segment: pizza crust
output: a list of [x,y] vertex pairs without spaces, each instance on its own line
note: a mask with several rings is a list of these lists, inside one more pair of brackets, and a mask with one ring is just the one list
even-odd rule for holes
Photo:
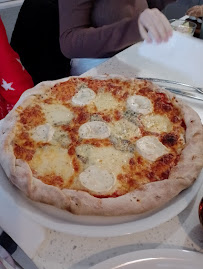
[[[182,152],[180,160],[176,166],[171,171],[168,179],[156,182],[149,183],[132,192],[116,198],[97,198],[85,192],[58,188],[50,185],[45,184],[41,181],[33,176],[29,165],[24,161],[15,158],[11,142],[14,137],[15,122],[18,118],[18,114],[15,109],[20,106],[25,107],[31,102],[30,96],[45,93],[48,88],[52,87],[56,84],[69,79],[62,79],[62,80],[43,82],[23,94],[13,110],[0,123],[0,162],[6,174],[13,184],[19,188],[25,195],[35,201],[52,205],[59,208],[67,210],[75,214],[84,215],[111,215],[109,216],[124,215],[139,214],[156,209],[164,205],[183,190],[189,187],[197,178],[203,166],[203,130],[199,116],[195,111],[181,101],[176,101],[178,106],[183,113],[186,126],[186,145]],[[173,98],[172,94],[157,87],[158,90],[165,93],[171,98]],[[106,76],[100,76],[95,79],[106,79]],[[112,76],[108,76],[110,79]]]

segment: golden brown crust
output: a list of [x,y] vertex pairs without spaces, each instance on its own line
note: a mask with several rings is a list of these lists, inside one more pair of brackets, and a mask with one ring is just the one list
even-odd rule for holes
[[[25,161],[15,158],[13,150],[12,141],[14,136],[18,114],[15,109],[3,120],[0,123],[0,135],[1,139],[0,148],[1,153],[0,158],[0,162],[8,177],[14,185],[15,185],[24,193],[33,200],[53,205],[59,208],[65,209],[75,214],[92,215],[126,215],[143,213],[157,208],[162,206],[192,184],[198,176],[203,166],[203,131],[200,118],[194,110],[180,101],[176,101],[176,105],[180,108],[184,116],[186,127],[186,145],[182,153],[178,163],[170,172],[168,179],[160,181],[149,183],[131,192],[116,198],[97,198],[85,192],[65,189],[60,189],[54,186],[45,184],[41,181],[33,176],[30,167]],[[57,81],[40,83],[34,88],[24,93],[15,107],[24,107],[33,100],[30,96],[44,93],[46,89],[51,87],[57,83],[65,81],[66,79]],[[173,95],[163,90],[159,90],[167,94],[172,99]],[[103,80],[107,77],[96,77]]]

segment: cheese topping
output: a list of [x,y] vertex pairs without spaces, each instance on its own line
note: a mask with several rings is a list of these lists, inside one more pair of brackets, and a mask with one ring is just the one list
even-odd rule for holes
[[157,137],[153,136],[145,136],[136,141],[136,149],[139,154],[144,158],[150,161],[154,161],[161,156],[168,153],[168,149],[161,143]]
[[139,137],[141,136],[141,132],[138,126],[134,124],[133,123],[128,121],[128,120],[124,118],[120,120],[109,124],[109,126],[111,130],[111,134],[117,137],[118,138],[122,139],[129,140],[135,137]]
[[96,107],[98,112],[100,112],[106,110],[115,109],[119,109],[120,104],[119,103],[112,95],[112,94],[108,92],[104,93],[105,92],[99,92],[96,97],[93,101]]
[[132,153],[128,152],[124,152],[117,150],[112,146],[104,147],[96,147],[89,145],[81,145],[76,148],[76,150],[77,154],[84,158],[86,161],[86,166],[96,165],[96,166],[108,171],[110,173],[114,175],[115,177],[123,171],[123,166],[129,163],[130,157],[131,159],[134,155]]
[[147,114],[152,112],[153,108],[151,101],[146,97],[138,95],[132,95],[134,96],[130,96],[127,100],[127,108],[128,108],[137,113],[143,114]]
[[47,124],[37,126],[36,128],[32,129],[31,133],[31,137],[37,142],[49,142],[51,141],[54,134],[55,130],[51,125],[47,123]]
[[96,96],[96,95],[94,91],[88,88],[83,88],[81,89],[80,89],[78,93],[75,94],[72,98],[72,102],[74,105],[83,106],[89,104]]
[[115,184],[115,177],[106,170],[104,170],[100,168],[95,165],[91,165],[93,166],[89,166],[85,171],[80,174],[79,179],[82,185],[86,188],[90,190],[95,192],[104,193],[110,190]]
[[172,123],[167,116],[157,115],[144,115],[146,116],[142,116],[141,120],[147,131],[159,133],[165,132],[169,132],[172,131],[173,126]]
[[110,136],[110,130],[107,125],[106,123],[99,121],[91,121],[93,122],[88,122],[80,126],[79,131],[79,135],[81,138],[90,139],[95,138],[102,139],[106,138]]
[[107,84],[103,81],[96,81],[78,77],[50,88],[40,96],[33,97],[31,104],[18,108],[19,120],[15,129],[15,136],[12,141],[13,149],[16,159],[24,160],[29,165],[34,177],[45,184],[57,187],[61,190],[85,191],[91,195],[102,199],[106,197],[118,197],[134,190],[147,183],[165,179],[170,175],[171,168],[176,165],[179,155],[184,147],[186,126],[181,111],[169,97],[163,93],[156,94],[148,85],[147,81],[135,83],[130,80],[121,84],[117,78],[108,80]]
[[72,112],[66,107],[64,105],[58,104],[44,104],[43,106],[43,110],[45,114],[47,122],[53,125],[61,125],[69,123],[73,118],[74,116]]
[[74,169],[73,170],[71,159],[67,153],[67,149],[60,148],[56,146],[45,146],[42,148],[38,148],[32,159],[30,163],[31,168],[36,171],[39,176],[44,176],[53,174],[61,177],[65,180],[67,180],[73,175]]
[[55,130],[51,143],[55,145],[59,145],[65,148],[66,146],[66,149],[71,142],[67,132],[64,131],[60,129],[55,128]]

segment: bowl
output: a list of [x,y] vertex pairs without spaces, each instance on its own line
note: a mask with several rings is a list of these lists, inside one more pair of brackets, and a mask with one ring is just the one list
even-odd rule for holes
[[168,21],[170,22],[170,23],[173,29],[174,30],[182,33],[185,34],[192,36],[193,36],[197,26],[197,24],[193,22],[189,21],[182,20],[178,19],[173,19]]

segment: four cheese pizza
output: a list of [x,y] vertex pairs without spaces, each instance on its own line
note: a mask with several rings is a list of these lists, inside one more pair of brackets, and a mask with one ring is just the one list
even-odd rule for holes
[[203,134],[201,121],[196,112],[186,105],[176,99],[176,97],[148,81],[109,76],[99,77],[71,77],[63,80],[41,83],[24,93],[14,109],[0,124],[0,162],[10,181],[32,200],[52,205],[76,214],[107,215],[126,215],[143,213],[160,207],[191,185],[197,177],[203,165]]

